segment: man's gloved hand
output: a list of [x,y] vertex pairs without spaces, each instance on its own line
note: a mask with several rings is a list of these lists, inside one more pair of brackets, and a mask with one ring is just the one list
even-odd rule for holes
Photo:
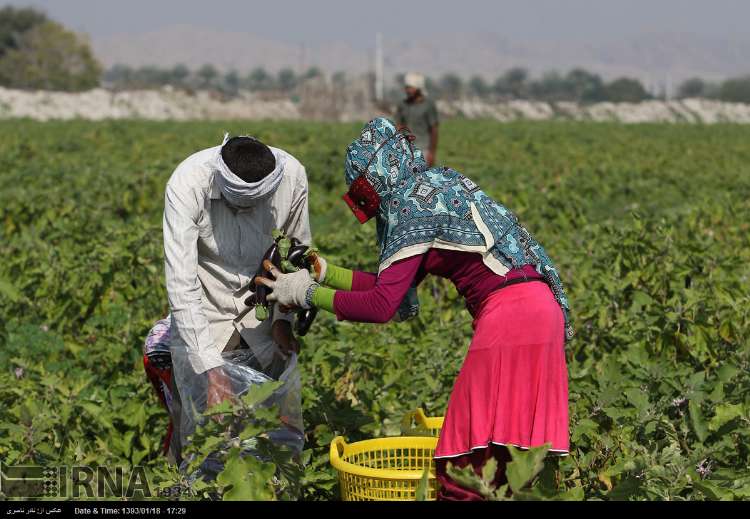
[[296,272],[287,274],[281,273],[270,261],[266,260],[263,263],[264,268],[274,277],[274,281],[260,277],[256,277],[254,282],[259,283],[271,288],[272,293],[267,296],[267,300],[277,302],[281,305],[287,307],[309,309],[310,305],[306,301],[307,292],[310,287],[317,284],[306,269],[302,269]]

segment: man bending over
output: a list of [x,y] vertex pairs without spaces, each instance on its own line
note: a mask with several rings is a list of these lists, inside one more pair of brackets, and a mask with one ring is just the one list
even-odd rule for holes
[[231,383],[223,369],[222,352],[244,347],[257,351],[290,353],[297,352],[299,347],[290,327],[293,314],[284,314],[275,306],[270,320],[258,321],[252,308],[243,304],[249,293],[249,284],[260,264],[264,253],[272,243],[272,229],[277,228],[307,244],[311,239],[308,216],[308,188],[305,168],[291,155],[280,149],[269,147],[253,137],[225,137],[223,144],[194,153],[183,161],[173,173],[166,187],[163,226],[167,292],[171,311],[171,349],[173,368],[174,393],[173,420],[175,429],[169,450],[179,465],[185,441],[195,427],[196,413],[232,397]]

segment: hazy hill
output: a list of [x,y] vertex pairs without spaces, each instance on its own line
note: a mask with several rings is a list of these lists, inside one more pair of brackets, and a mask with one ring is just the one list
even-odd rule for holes
[[[750,40],[716,39],[676,33],[649,33],[625,40],[616,40],[600,45],[569,41],[511,41],[494,34],[456,34],[449,38],[444,34],[412,41],[384,39],[386,73],[390,75],[410,69],[420,69],[431,75],[452,71],[465,75],[478,73],[492,79],[509,67],[521,65],[536,74],[552,69],[566,70],[580,65],[607,78],[623,75],[635,76],[651,87],[667,82],[676,83],[690,76],[718,79],[750,73],[746,57],[750,52]],[[371,68],[373,48],[355,48],[332,38],[328,43],[306,47],[270,40],[246,33],[176,25],[153,32],[136,35],[116,35],[93,40],[98,57],[107,65],[116,64],[169,66],[181,62],[193,68],[209,62],[221,69],[236,68],[243,72],[260,65],[272,71],[288,66],[299,70],[314,65],[331,72],[339,70],[362,72]]]

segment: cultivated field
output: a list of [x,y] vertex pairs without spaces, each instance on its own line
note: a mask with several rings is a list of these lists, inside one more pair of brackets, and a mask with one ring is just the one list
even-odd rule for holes
[[[510,123],[455,121],[444,123],[439,160],[460,170],[515,212],[557,263],[568,289],[577,337],[568,345],[572,454],[555,465],[549,464],[536,484],[537,495],[584,499],[749,499],[750,487],[750,126],[622,125],[589,123]],[[2,121],[0,133],[0,460],[9,464],[144,466],[153,482],[166,486],[179,481],[158,452],[167,419],[143,373],[140,345],[153,322],[168,313],[164,284],[161,224],[164,185],[175,166],[192,151],[220,143],[224,131],[257,136],[296,155],[307,166],[314,242],[332,262],[372,270],[377,260],[374,223],[359,226],[342,200],[344,147],[357,135],[360,124],[200,122],[54,122]],[[307,338],[300,357],[307,442],[302,488],[305,499],[337,499],[337,479],[328,464],[328,445],[338,433],[351,441],[398,432],[403,413],[422,405],[432,415],[442,414],[471,335],[471,319],[451,285],[431,279],[420,287],[422,314],[412,322],[382,326],[348,324],[321,313]],[[259,497],[272,495],[265,476],[243,482]],[[182,481],[199,498],[210,490]],[[273,466],[250,467],[262,476]]]

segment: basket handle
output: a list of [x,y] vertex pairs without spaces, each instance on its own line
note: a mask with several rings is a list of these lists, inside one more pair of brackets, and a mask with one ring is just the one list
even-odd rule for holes
[[330,459],[332,460],[336,459],[336,460],[340,459],[343,455],[347,444],[343,436],[337,436],[331,441],[330,448]]
[[406,414],[403,418],[401,422],[401,433],[406,434],[416,426],[414,425],[424,425],[426,417],[423,408],[420,407]]
[[425,425],[426,423],[427,417],[423,409],[423,408],[420,407],[415,410],[414,415],[414,419],[417,424]]

